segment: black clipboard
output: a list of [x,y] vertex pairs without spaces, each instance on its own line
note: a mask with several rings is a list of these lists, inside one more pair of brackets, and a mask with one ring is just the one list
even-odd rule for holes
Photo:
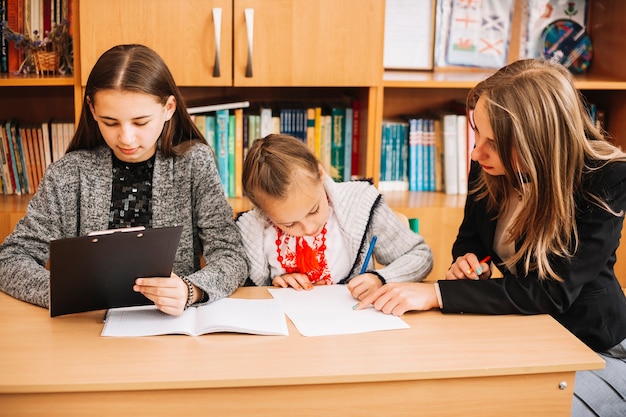
[[182,232],[182,226],[148,228],[138,227],[98,231],[85,236],[52,240],[50,244],[50,317],[67,314],[111,308],[152,304],[148,298],[132,289],[135,279],[139,277],[170,277],[179,240]]

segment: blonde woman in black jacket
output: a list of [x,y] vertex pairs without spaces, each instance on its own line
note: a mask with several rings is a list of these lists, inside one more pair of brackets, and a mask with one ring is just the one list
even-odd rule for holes
[[[606,360],[606,368],[601,371],[586,371],[577,373],[573,411],[574,416],[626,416],[626,339],[626,299],[613,270],[626,208],[626,154],[608,142],[592,122],[569,73],[560,65],[537,60],[523,60],[508,65],[473,88],[468,95],[467,106],[477,143],[471,154],[473,165],[470,175],[470,189],[465,208],[465,216],[452,250],[454,260],[444,279],[434,284],[411,283],[387,284],[359,303],[361,308],[371,304],[384,312],[400,315],[407,311],[439,308],[445,313],[510,314],[549,314]],[[489,256],[503,278],[492,279],[490,264],[481,261]]]

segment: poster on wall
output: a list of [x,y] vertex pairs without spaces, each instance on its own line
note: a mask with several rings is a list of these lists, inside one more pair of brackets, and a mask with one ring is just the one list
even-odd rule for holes
[[511,23],[514,6],[514,0],[452,0],[449,9],[449,17],[445,64],[450,65],[468,66],[486,68],[499,68],[507,63],[511,31]]

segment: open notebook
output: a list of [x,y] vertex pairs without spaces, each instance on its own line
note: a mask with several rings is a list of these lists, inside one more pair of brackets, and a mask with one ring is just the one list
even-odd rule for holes
[[170,334],[182,334],[192,336],[197,336],[209,333],[226,332],[243,333],[263,335],[288,335],[288,331],[285,314],[280,303],[273,299],[248,299],[225,298],[200,306],[193,306],[184,311],[180,316],[172,316],[159,311],[153,306],[146,306],[110,309],[107,313],[104,327],[101,335],[122,337],[135,336],[150,336]]
[[101,309],[152,304],[146,297],[132,290],[135,279],[139,277],[170,277],[179,240],[182,232],[182,226],[145,229],[141,227],[100,231],[84,236],[54,240],[50,242],[50,316],[54,316]]

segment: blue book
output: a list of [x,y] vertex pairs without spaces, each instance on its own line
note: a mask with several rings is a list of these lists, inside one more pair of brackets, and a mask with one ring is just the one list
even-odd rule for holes
[[14,124],[10,121],[6,121],[6,130],[8,146],[9,150],[9,155],[11,162],[11,176],[15,194],[21,194],[22,192],[17,166],[18,160],[16,151],[15,134]]
[[433,119],[426,119],[426,165],[425,169],[426,183],[427,184],[426,191],[436,191],[436,165],[435,122]]
[[345,108],[333,107],[331,111],[331,171],[330,176],[336,181],[344,181],[344,170],[345,165],[344,156],[345,152],[344,147],[344,130]]
[[215,132],[216,124],[216,118],[215,114],[211,114],[206,116],[205,127],[205,137],[207,142],[215,153],[216,147],[216,130]]
[[235,190],[235,161],[236,151],[235,136],[236,132],[235,121],[235,114],[229,114],[228,133],[228,180],[227,197],[233,197],[236,195]]
[[218,168],[221,182],[226,196],[228,196],[229,180],[228,154],[229,116],[228,110],[218,110],[216,113],[216,148],[215,150],[217,157]]
[[17,125],[13,125],[13,129],[14,141],[17,146],[15,150],[17,159],[19,157],[18,166],[18,170],[20,182],[21,184],[22,192],[26,193],[30,193],[30,186],[28,178],[27,154],[25,156],[25,148],[24,141],[27,139],[22,137],[22,133]]
[[399,131],[400,135],[399,140],[400,151],[399,166],[399,177],[398,190],[408,190],[408,135],[409,127],[407,123],[401,123],[399,127]]
[[390,187],[392,171],[391,164],[392,157],[393,123],[385,120],[382,125],[381,152],[381,157],[379,175],[379,189],[382,191],[388,191]]
[[409,191],[420,191],[419,174],[421,170],[420,147],[420,136],[422,128],[423,119],[419,118],[409,118],[409,145],[408,168],[408,183]]
[[350,106],[345,109],[344,128],[344,170],[343,181],[351,181],[352,165],[353,139],[353,110]]

